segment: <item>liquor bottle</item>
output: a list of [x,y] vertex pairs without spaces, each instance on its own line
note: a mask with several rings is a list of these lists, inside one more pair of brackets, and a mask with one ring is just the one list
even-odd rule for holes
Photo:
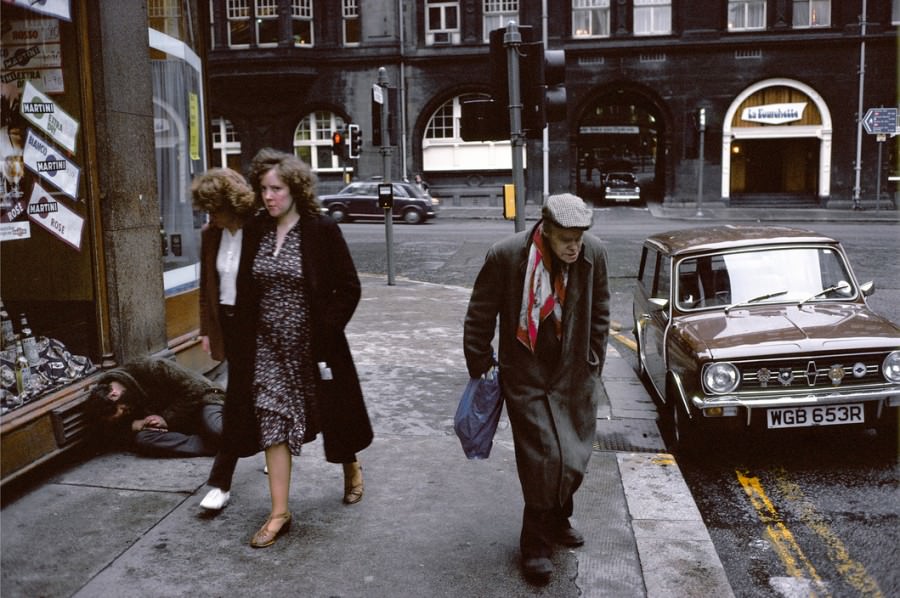
[[26,317],[25,314],[20,314],[20,327],[21,341],[25,355],[31,368],[39,365],[40,359],[37,341],[33,334]]
[[11,347],[14,339],[14,330],[13,323],[6,309],[1,300],[0,301],[0,347],[4,348]]
[[15,341],[16,351],[15,374],[17,393],[20,397],[30,388],[31,384],[32,372],[28,360],[25,355],[20,335],[15,335]]

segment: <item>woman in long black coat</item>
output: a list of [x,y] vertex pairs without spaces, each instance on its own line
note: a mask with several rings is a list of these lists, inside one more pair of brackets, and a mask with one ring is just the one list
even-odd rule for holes
[[345,465],[345,503],[357,502],[362,496],[362,473],[355,454],[370,445],[373,435],[357,374],[344,331],[359,301],[362,288],[349,251],[337,224],[329,216],[321,214],[315,195],[315,177],[307,165],[292,155],[265,148],[255,156],[249,179],[267,210],[245,227],[237,285],[236,312],[236,352],[234,362],[229,364],[228,397],[226,403],[224,439],[239,456],[248,456],[265,449],[272,503],[271,515],[250,542],[253,547],[270,546],[289,526],[291,517],[287,507],[292,455],[299,455],[299,446],[322,432],[326,460]]

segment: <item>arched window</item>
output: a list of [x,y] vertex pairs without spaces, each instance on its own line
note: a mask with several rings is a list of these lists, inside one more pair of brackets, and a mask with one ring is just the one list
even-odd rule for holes
[[461,105],[464,100],[487,96],[483,94],[466,94],[449,99],[433,113],[426,126],[422,143],[423,159],[423,169],[428,172],[437,171],[508,170],[512,168],[512,158],[509,140],[483,142],[479,141],[469,142],[462,140],[460,133]]
[[298,125],[294,134],[294,154],[309,164],[314,171],[321,170],[339,169],[343,166],[338,156],[332,154],[332,136],[335,131],[346,129],[343,118],[328,111],[316,111],[305,116]]

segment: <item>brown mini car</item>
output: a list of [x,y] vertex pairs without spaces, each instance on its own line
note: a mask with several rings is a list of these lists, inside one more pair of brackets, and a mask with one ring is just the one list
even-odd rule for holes
[[699,448],[710,432],[742,430],[781,431],[820,426],[875,428],[888,439],[896,435],[900,388],[900,327],[870,310],[865,299],[874,291],[874,282],[857,283],[840,242],[811,231],[788,227],[724,225],[667,232],[652,236],[644,241],[633,305],[639,372],[659,395],[675,450]]

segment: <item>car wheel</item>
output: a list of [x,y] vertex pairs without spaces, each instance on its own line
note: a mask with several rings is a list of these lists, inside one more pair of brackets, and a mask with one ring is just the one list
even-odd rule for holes
[[422,215],[418,210],[414,209],[407,209],[403,214],[403,220],[408,224],[417,224],[422,223],[424,219]]
[[329,214],[336,222],[340,222],[349,221],[349,217],[343,207],[336,206],[329,209]]
[[694,418],[689,418],[671,391],[668,396],[670,433],[671,444],[670,448],[673,453],[692,454],[697,450],[699,442],[699,422]]

